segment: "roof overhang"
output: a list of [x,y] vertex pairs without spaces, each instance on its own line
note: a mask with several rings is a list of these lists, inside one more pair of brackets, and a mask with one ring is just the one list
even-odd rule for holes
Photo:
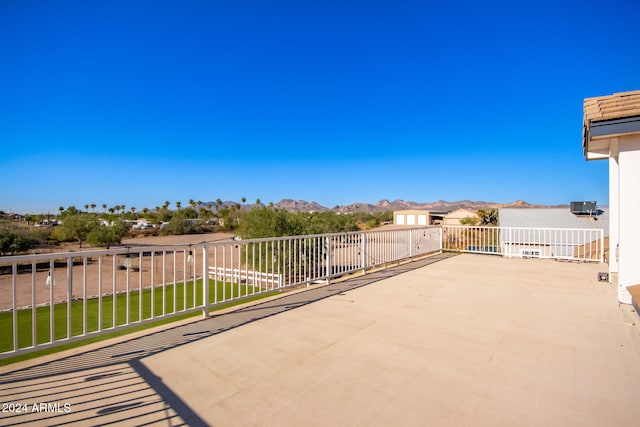
[[608,159],[610,152],[610,146],[613,139],[633,134],[640,134],[640,91],[618,93],[613,95],[594,98],[585,98],[584,103],[583,138],[582,145],[585,158],[589,160]]

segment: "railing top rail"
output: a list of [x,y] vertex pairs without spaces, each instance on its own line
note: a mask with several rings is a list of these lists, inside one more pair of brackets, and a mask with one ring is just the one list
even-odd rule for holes
[[604,232],[604,229],[600,228],[575,228],[553,227],[523,227],[501,226],[486,226],[488,225],[480,226],[451,225],[443,225],[444,228],[458,228],[467,229],[480,228],[502,230],[518,230],[551,231],[587,231]]
[[516,245],[541,246],[541,245],[548,246],[561,246],[566,247],[577,246],[575,247],[583,246],[592,242],[587,241],[574,242],[568,241],[545,241],[543,242],[535,240],[520,240],[516,241],[512,240],[501,242],[505,245]]
[[[414,230],[421,230],[431,228],[439,228],[439,226],[419,226],[415,227],[397,228],[386,230],[378,230],[356,231],[350,231],[331,233],[303,235],[287,236],[271,237],[265,238],[245,239],[233,241],[237,243],[254,243],[272,241],[277,241],[293,239],[307,239],[323,237],[329,237],[348,236],[368,234],[391,232],[404,232]],[[218,243],[218,241],[210,243]]]
[[604,232],[604,229],[600,228],[575,228],[553,227],[497,227],[503,229],[524,230],[547,231],[570,231],[591,232]]
[[82,250],[41,254],[29,254],[6,256],[0,256],[0,264],[10,264],[16,262],[46,261],[56,259],[94,257],[102,255],[126,255],[127,253],[136,254],[152,251],[168,251],[193,249],[204,246],[217,246],[235,244],[250,244],[304,239],[325,238],[394,232],[404,232],[409,231],[441,228],[448,229],[470,229],[511,230],[579,232],[597,232],[604,235],[604,230],[600,228],[560,228],[538,227],[517,227],[483,226],[444,225],[442,226],[423,226],[389,229],[391,230],[379,230],[344,232],[321,234],[273,237],[241,240],[224,240],[206,241],[188,244],[121,246],[108,249],[102,249]]
[[102,255],[116,255],[137,254],[150,251],[157,252],[179,250],[186,250],[204,245],[201,242],[194,244],[185,244],[157,246],[153,245],[145,246],[129,246],[106,249],[84,250],[61,252],[37,254],[29,254],[6,256],[0,256],[0,264],[9,264],[14,262],[33,261],[43,261],[57,259],[79,258],[90,257],[94,257]]
[[421,226],[417,227],[400,228],[388,230],[379,230],[344,232],[321,234],[286,236],[237,240],[231,239],[208,241],[184,244],[160,245],[138,245],[120,246],[104,249],[78,250],[74,251],[34,254],[28,254],[4,256],[0,256],[0,264],[10,264],[14,262],[37,261],[45,261],[55,259],[94,257],[102,255],[125,255],[128,253],[135,254],[152,251],[162,251],[185,250],[206,246],[218,246],[234,244],[248,244],[264,242],[281,241],[296,239],[328,238],[342,236],[350,236],[390,232],[404,232],[412,230],[421,230],[431,228],[437,228],[440,226]]
[[492,228],[496,229],[500,228],[499,226],[491,225],[474,225],[476,226],[470,225],[453,225],[446,224],[448,225],[442,225],[443,228]]

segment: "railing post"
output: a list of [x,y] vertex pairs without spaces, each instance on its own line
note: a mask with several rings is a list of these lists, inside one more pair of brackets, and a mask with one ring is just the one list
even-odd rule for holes
[[365,254],[367,249],[366,244],[366,237],[367,237],[365,232],[364,232],[362,233],[361,234],[361,249],[360,253],[361,257],[360,263],[361,261],[362,273],[366,275],[366,258]]
[[604,263],[604,230],[602,229],[599,230],[600,238],[600,263]]
[[[67,326],[66,324],[67,338],[70,339],[71,337],[71,305],[73,293],[72,294],[73,282],[73,257],[69,257],[67,260],[67,299],[66,316]],[[53,305],[51,309],[53,310]]]
[[410,260],[413,260],[413,238],[412,240],[413,233],[412,229],[409,229],[408,232],[408,236],[409,252],[408,250]]
[[126,293],[125,297],[126,301],[125,316],[125,323],[127,326],[130,322],[130,272],[131,260],[129,257],[129,253],[127,253],[124,263],[126,270],[125,275],[126,273],[125,281]]
[[332,255],[331,246],[331,239],[330,235],[325,237],[326,251],[326,268],[327,284],[331,284],[330,283],[332,272],[332,265],[331,261]]
[[208,244],[203,242],[203,267],[202,279],[203,287],[203,303],[202,314],[203,318],[209,317],[209,269]]
[[[17,297],[17,276],[18,274],[17,263],[14,262],[12,265],[12,317],[13,349],[15,352],[18,348],[18,336]],[[31,328],[36,329],[36,323],[34,321]],[[35,304],[32,308],[32,312],[36,311]]]
[[[32,346],[35,347],[37,342],[37,311],[34,309],[32,309]],[[36,275],[32,273],[32,307],[36,307],[36,288],[37,284],[36,279]],[[32,259],[32,272],[35,272],[37,263],[35,259]],[[14,318],[14,326],[18,319]],[[14,300],[13,306],[16,307],[16,301]],[[86,291],[85,293],[85,304],[86,302]],[[86,309],[85,307],[84,312],[87,313]],[[14,290],[15,293],[15,287]]]
[[51,278],[49,285],[49,342],[54,342],[54,312],[55,314],[54,305],[54,290],[55,280],[54,278],[55,274],[54,263],[54,259],[51,258],[49,268],[49,275]]

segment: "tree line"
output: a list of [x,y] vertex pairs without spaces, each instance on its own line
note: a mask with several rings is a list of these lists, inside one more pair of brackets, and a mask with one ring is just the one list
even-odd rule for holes
[[[169,209],[169,201],[154,210],[143,209],[140,213],[133,207],[121,205],[108,208],[104,204],[102,212],[95,212],[96,204],[87,204],[84,211],[72,206],[65,208],[61,206],[56,217],[40,215],[26,215],[24,219],[30,227],[17,227],[7,221],[0,223],[0,255],[23,253],[48,243],[75,242],[81,246],[85,244],[107,248],[120,244],[123,238],[132,233],[130,222],[142,219],[154,226],[151,230],[145,230],[145,234],[162,235],[176,235],[223,231],[233,231],[243,238],[254,238],[332,233],[346,231],[356,231],[364,227],[373,228],[392,218],[392,212],[374,213],[340,214],[333,212],[310,213],[306,212],[292,212],[261,204],[259,198],[251,209],[243,206],[247,199],[241,198],[242,203],[223,203],[218,199],[213,210],[213,205],[202,207],[199,202],[190,201],[189,207],[183,208],[180,202],[176,202],[174,210]],[[42,225],[46,226],[33,227],[34,224]]]
[[[250,209],[245,205],[246,200],[243,196],[240,203],[223,203],[220,199],[203,207],[201,202],[189,201],[189,206],[184,208],[180,202],[175,202],[175,209],[169,209],[169,200],[152,210],[145,208],[140,212],[134,207],[119,205],[108,208],[104,203],[101,212],[95,212],[96,204],[85,204],[84,211],[72,206],[65,208],[61,206],[54,222],[43,215],[28,215],[24,217],[28,224],[36,223],[59,224],[55,227],[15,227],[8,221],[0,222],[0,255],[24,253],[45,243],[74,242],[107,248],[120,244],[123,238],[132,232],[128,222],[143,219],[155,227],[146,234],[178,235],[222,231],[232,231],[244,239],[317,234],[357,231],[366,228],[374,228],[385,222],[392,222],[392,212],[359,213],[341,214],[332,211],[322,212],[293,212],[275,208],[273,204],[265,205],[258,200]],[[496,225],[498,212],[494,209],[479,210],[476,217],[462,218],[461,223],[465,225]]]
[[277,209],[265,206],[256,206],[242,214],[239,219],[237,234],[244,239],[317,234],[357,231],[363,227],[374,228],[386,221],[391,221],[393,212],[340,214],[331,211],[323,212],[290,212],[283,209]]

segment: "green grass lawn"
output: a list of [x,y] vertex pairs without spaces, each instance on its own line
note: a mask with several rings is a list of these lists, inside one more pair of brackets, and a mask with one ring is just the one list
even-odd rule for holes
[[[129,292],[129,323],[151,319],[153,310],[153,317],[184,311],[202,305],[202,279],[195,282],[181,283],[165,286],[164,305],[163,301],[163,288],[146,289]],[[113,296],[103,296],[101,302],[97,297],[86,300],[86,333],[98,331],[98,305],[102,304],[101,329],[107,329],[126,324],[127,294],[118,294],[115,299],[116,303],[114,320]],[[253,299],[258,299],[275,294],[277,291],[261,293],[249,298],[254,292],[253,287],[209,280],[209,302],[213,303],[217,300],[221,300],[224,294],[226,300],[243,298],[241,302]],[[33,308],[27,308],[17,311],[18,339],[18,348],[32,347],[32,324]],[[114,332],[80,341],[71,345],[64,345],[64,348],[73,347],[165,323],[199,315],[199,310],[177,316]],[[13,312],[0,312],[0,353],[13,350]],[[50,306],[36,307],[36,343],[40,344],[50,342]],[[67,322],[68,306],[66,302],[54,304],[54,340],[68,339]],[[83,334],[84,304],[82,300],[71,301],[70,313],[71,317],[71,338]],[[220,309],[239,303],[238,301],[228,301],[214,309]],[[60,350],[56,348],[41,351],[49,353]],[[0,365],[4,364],[4,360],[0,360]]]

